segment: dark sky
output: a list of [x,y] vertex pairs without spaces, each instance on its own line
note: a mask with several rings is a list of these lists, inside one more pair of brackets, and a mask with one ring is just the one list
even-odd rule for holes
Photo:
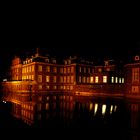
[[33,50],[34,51],[36,47],[40,47],[44,50],[45,49],[52,55],[61,57],[65,57],[71,55],[78,55],[86,57],[99,58],[104,58],[106,59],[112,57],[119,59],[130,58],[127,56],[140,52],[140,35],[139,18],[136,14],[135,16],[131,13],[123,13],[111,12],[103,13],[105,12],[98,13],[98,11],[91,13],[78,12],[74,13],[62,11],[63,12],[54,12],[50,11],[49,14],[42,15],[37,13],[23,14],[13,14],[8,13],[8,15],[3,17],[1,29],[0,58],[0,64],[1,70],[5,74],[5,69],[11,60],[14,55],[23,55]]

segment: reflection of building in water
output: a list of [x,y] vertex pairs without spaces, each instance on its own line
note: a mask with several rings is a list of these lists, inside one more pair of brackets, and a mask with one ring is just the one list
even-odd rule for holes
[[21,119],[26,123],[29,125],[32,125],[37,126],[41,125],[41,127],[47,127],[47,123],[53,120],[53,122],[56,118],[63,119],[64,122],[65,120],[65,123],[69,122],[72,118],[73,117],[74,103],[73,96],[61,95],[56,95],[58,96],[52,95],[48,95],[50,96],[45,96],[44,100],[43,98],[42,100],[42,96],[39,96],[38,101],[34,102],[25,102],[21,104],[14,102],[16,103],[12,103],[12,113],[16,118],[20,118]]
[[138,103],[129,103],[128,105],[129,111],[130,115],[129,113],[130,118],[128,119],[130,119],[129,123],[130,121],[129,127],[131,132],[131,136],[133,140],[139,140],[140,138],[140,112],[139,114],[140,110],[140,104]]
[[100,93],[111,93],[115,95],[114,93],[121,95],[123,89],[124,81],[124,76],[123,70],[121,65],[116,65],[113,60],[107,60],[104,64],[100,65],[95,65],[95,63],[79,58],[75,56],[68,59],[64,60],[64,64],[57,62],[55,58],[52,58],[48,55],[43,55],[37,50],[36,54],[33,56],[24,60],[17,57],[12,61],[12,63],[9,74],[10,79],[2,83],[4,96],[6,100],[10,100],[23,101],[23,102],[27,101],[36,100],[35,96],[39,95],[54,94],[61,94],[63,93],[72,95],[76,93],[76,95],[90,95]]

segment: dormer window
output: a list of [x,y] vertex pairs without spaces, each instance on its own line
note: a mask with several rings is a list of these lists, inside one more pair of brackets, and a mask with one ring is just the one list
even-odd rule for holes
[[56,62],[55,58],[54,60],[52,60],[53,63],[57,63]]
[[67,61],[65,59],[64,64],[67,65]]
[[45,62],[49,63],[49,59],[45,59]]
[[135,57],[135,61],[136,61],[140,60],[140,58],[137,54]]

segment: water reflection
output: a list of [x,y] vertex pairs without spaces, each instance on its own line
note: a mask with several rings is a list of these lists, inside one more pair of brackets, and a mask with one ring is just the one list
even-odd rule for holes
[[26,102],[21,104],[13,103],[12,104],[12,114],[16,117],[22,119],[24,122],[32,127],[41,128],[68,128],[72,127],[77,128],[81,128],[86,129],[84,128],[89,128],[93,130],[103,130],[107,133],[111,132],[112,133],[116,136],[116,139],[122,137],[123,137],[123,139],[131,140],[135,140],[140,139],[140,103],[125,102],[121,100],[104,99],[84,98],[75,97],[70,95],[50,95],[43,98],[39,96],[36,102]]

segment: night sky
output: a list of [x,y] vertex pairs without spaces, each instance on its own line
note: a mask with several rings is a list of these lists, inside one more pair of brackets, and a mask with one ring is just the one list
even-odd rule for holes
[[97,59],[107,59],[111,58],[124,60],[129,59],[131,55],[140,54],[140,30],[139,17],[124,13],[119,14],[115,13],[111,14],[105,13],[96,14],[80,13],[81,12],[74,13],[56,12],[49,15],[41,16],[38,13],[30,14],[26,16],[23,14],[19,16],[10,14],[6,17],[3,18],[6,19],[2,21],[1,32],[0,57],[0,61],[1,75],[4,75],[9,64],[14,55],[22,55],[22,56],[30,54],[30,52],[35,51],[35,47],[39,47],[43,50],[46,50],[50,55],[55,56],[61,58],[65,58],[71,55],[77,55],[90,58]]

